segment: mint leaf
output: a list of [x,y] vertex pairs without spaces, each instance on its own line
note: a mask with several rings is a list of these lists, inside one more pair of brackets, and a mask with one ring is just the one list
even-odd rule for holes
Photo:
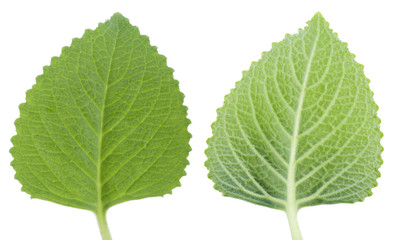
[[17,133],[12,139],[13,147],[10,151],[14,158],[12,165],[16,172],[15,178],[23,185],[22,190],[34,197],[73,207],[89,210],[95,213],[104,239],[111,239],[105,217],[106,211],[114,205],[131,200],[164,195],[180,185],[179,180],[185,173],[184,169],[188,163],[187,158],[190,148],[188,143],[191,136],[188,132],[187,108],[182,105],[184,96],[179,90],[178,83],[173,77],[173,70],[166,66],[166,58],[158,53],[155,47],[151,46],[147,37],[140,35],[138,28],[130,25],[129,21],[117,12],[109,21],[100,24],[94,31],[88,29],[81,39],[74,39],[70,47],[65,47],[60,56],[53,58],[49,67],[45,67],[43,75],[37,77],[37,83],[27,92],[26,103],[20,105],[20,118],[15,121]]
[[345,43],[341,42],[321,15],[317,13],[304,29],[293,35],[287,35],[283,41],[273,45],[271,51],[263,53],[262,58],[252,64],[250,70],[244,73],[242,79],[225,99],[224,106],[218,109],[218,116],[212,127],[213,135],[208,141],[207,158],[206,166],[209,170],[209,176],[215,183],[214,187],[226,196],[238,198],[252,203],[286,211],[288,217],[293,239],[302,239],[297,220],[297,211],[303,207],[323,204],[350,203],[363,200],[367,196],[371,195],[371,189],[377,185],[376,180],[380,175],[378,169],[382,163],[380,155],[383,149],[380,144],[382,134],[379,129],[380,122],[376,114],[378,108],[373,99],[368,84],[368,79],[364,76],[363,67],[354,60],[354,55],[349,52]]

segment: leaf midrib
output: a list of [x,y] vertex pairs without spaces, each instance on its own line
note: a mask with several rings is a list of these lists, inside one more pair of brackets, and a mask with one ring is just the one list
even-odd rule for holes
[[286,211],[297,211],[298,205],[297,207],[296,196],[295,180],[296,174],[296,156],[298,141],[299,132],[301,116],[307,83],[308,81],[312,63],[315,53],[320,34],[320,27],[319,25],[320,23],[318,19],[317,24],[317,31],[316,35],[306,68],[299,100],[295,116],[293,133],[291,142],[291,146],[289,162],[288,170],[287,187],[287,202]]
[[101,112],[100,127],[98,137],[98,146],[97,173],[97,205],[96,214],[101,214],[105,211],[104,208],[102,200],[102,189],[101,176],[102,160],[103,128],[105,106],[109,87],[109,80],[112,67],[113,63],[113,60],[118,38],[120,31],[118,27],[116,34],[114,43],[111,54],[109,54],[110,59],[109,60],[109,66],[106,79],[104,83],[105,87],[103,100]]

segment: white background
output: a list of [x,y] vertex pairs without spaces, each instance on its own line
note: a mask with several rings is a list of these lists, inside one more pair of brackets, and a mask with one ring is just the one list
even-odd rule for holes
[[63,46],[69,46],[73,37],[81,37],[86,28],[95,29],[98,23],[110,18],[114,12],[120,12],[139,28],[141,33],[149,36],[152,44],[158,46],[159,52],[167,57],[169,66],[175,69],[174,77],[180,81],[180,89],[186,94],[185,103],[189,108],[188,117],[193,121],[189,129],[193,136],[191,143],[193,149],[189,157],[190,165],[186,168],[187,176],[182,178],[182,187],[175,189],[172,195],[127,202],[111,208],[108,213],[108,220],[114,240],[152,240],[156,239],[189,240],[249,239],[290,240],[290,234],[286,216],[282,211],[266,208],[223,196],[212,188],[213,184],[207,177],[207,171],[204,166],[206,139],[211,136],[210,124],[216,119],[216,109],[222,105],[224,97],[241,77],[243,70],[247,70],[252,62],[259,59],[262,51],[270,50],[272,42],[282,41],[286,33],[296,33],[319,10],[340,38],[349,44],[350,51],[356,54],[356,60],[365,66],[365,74],[371,81],[370,86],[374,93],[375,100],[380,107],[378,114],[382,120],[381,129],[385,133],[382,143],[384,147],[382,173],[378,187],[373,190],[374,195],[361,203],[320,206],[305,208],[298,213],[304,240],[397,240],[397,84],[397,8],[392,1],[317,0],[207,1],[118,1],[114,0],[100,1],[75,0],[49,1],[31,0],[27,1],[1,1],[0,6],[0,107],[0,239],[81,240],[100,239],[94,215],[87,211],[71,208],[40,200],[30,200],[28,195],[20,191],[21,186],[13,177],[14,171],[9,165],[12,159],[8,151],[11,146],[9,139],[15,134],[14,120],[19,116],[18,105],[24,101],[26,92],[35,82],[35,76],[42,74],[42,67],[49,64],[52,56],[58,56]]

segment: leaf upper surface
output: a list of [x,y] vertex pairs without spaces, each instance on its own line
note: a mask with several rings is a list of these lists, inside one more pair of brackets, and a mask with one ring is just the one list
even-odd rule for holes
[[382,163],[380,155],[383,149],[380,144],[381,134],[379,127],[380,121],[376,114],[378,108],[373,99],[368,80],[364,75],[363,66],[354,61],[354,55],[349,52],[345,43],[341,42],[321,15],[317,13],[304,29],[293,35],[287,35],[284,40],[273,45],[271,51],[263,53],[260,61],[252,63],[249,71],[244,72],[242,79],[225,99],[224,106],[217,110],[218,116],[212,127],[213,135],[208,141],[207,158],[206,166],[209,170],[209,177],[215,182],[215,188],[227,196],[270,207],[285,210],[288,198],[296,203],[298,208],[312,205],[357,202],[372,194],[370,189],[377,185],[376,180],[380,175],[378,169]]
[[65,47],[60,56],[52,59],[50,66],[44,68],[44,73],[37,78],[37,83],[27,92],[26,103],[20,105],[20,118],[15,122],[17,133],[12,139],[14,147],[10,150],[14,158],[12,165],[16,172],[15,176],[23,185],[22,189],[33,197],[51,201],[65,205],[94,211],[98,210],[99,205],[105,210],[114,205],[125,201],[163,195],[180,185],[179,180],[185,174],[184,169],[188,163],[186,159],[190,149],[188,142],[191,136],[186,130],[190,122],[186,117],[187,109],[183,104],[183,95],[179,90],[178,83],[173,77],[173,70],[166,65],[166,58],[158,53],[155,47],[151,46],[147,37],[140,34],[138,28],[131,25],[127,19],[116,13],[109,21],[102,23],[94,30],[87,30],[81,39],[74,39],[70,47]]

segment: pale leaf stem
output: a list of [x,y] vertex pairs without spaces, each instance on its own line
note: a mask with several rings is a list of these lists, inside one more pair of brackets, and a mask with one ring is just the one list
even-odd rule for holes
[[106,218],[106,212],[104,211],[98,211],[96,214],[98,224],[101,234],[103,240],[112,240],[109,229]]
[[291,234],[292,240],[302,240],[302,237],[298,222],[297,217],[297,213],[298,211],[295,204],[291,206],[287,206],[286,211],[287,216],[288,218]]

